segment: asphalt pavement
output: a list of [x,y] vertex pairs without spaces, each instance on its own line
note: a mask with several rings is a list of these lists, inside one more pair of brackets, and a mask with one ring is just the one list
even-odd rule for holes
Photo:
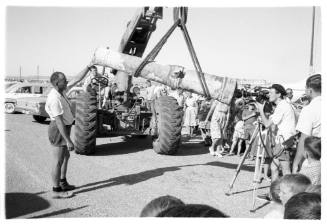
[[[246,161],[235,182],[233,190],[234,194],[230,196],[225,195],[240,158],[236,156],[214,157],[208,154],[208,149],[201,142],[199,136],[191,139],[184,138],[182,145],[177,155],[172,156],[158,155],[152,150],[151,138],[140,138],[129,136],[122,136],[98,138],[96,153],[90,156],[77,155],[72,151],[69,165],[67,178],[69,182],[77,186],[74,197],[69,199],[52,199],[50,174],[51,164],[51,147],[47,138],[47,132],[48,122],[38,123],[33,120],[32,116],[23,114],[5,114],[6,176],[6,212],[7,218],[92,217],[138,217],[142,209],[150,200],[163,195],[171,195],[179,198],[186,203],[206,204],[215,207],[232,217],[261,218],[269,211],[271,205],[261,201],[256,202],[257,211],[251,214],[254,162]],[[258,193],[267,193],[269,183],[263,182],[259,187]]]

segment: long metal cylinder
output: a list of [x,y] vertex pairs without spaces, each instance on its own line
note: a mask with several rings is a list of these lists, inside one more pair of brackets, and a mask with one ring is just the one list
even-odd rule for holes
[[[184,67],[176,65],[163,65],[153,62],[149,62],[143,69],[140,74],[140,77],[166,85],[175,88],[179,87],[184,90],[205,96],[205,94],[201,85],[198,80],[197,72],[192,70],[186,70]],[[96,49],[92,61],[95,64],[112,68],[132,75],[141,63],[142,59],[141,58],[120,53],[104,47]],[[211,97],[223,103],[230,104],[232,98],[236,87],[236,79],[203,73]]]

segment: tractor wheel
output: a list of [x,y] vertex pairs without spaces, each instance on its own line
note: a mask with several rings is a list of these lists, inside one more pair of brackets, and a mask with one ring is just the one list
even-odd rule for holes
[[176,153],[180,145],[181,139],[182,120],[183,114],[182,109],[179,107],[176,99],[170,96],[163,96],[156,100],[155,107],[155,111],[157,118],[157,126],[158,136],[154,139],[153,144],[153,148],[156,153],[160,154],[171,155]]
[[45,121],[47,118],[48,117],[45,117],[37,115],[33,115],[34,120],[41,123]]
[[84,92],[80,94],[76,101],[75,127],[74,131],[75,153],[85,155],[94,154],[96,145],[97,125],[97,100],[95,91],[90,91],[88,92]]
[[15,112],[15,104],[13,103],[5,103],[5,113],[12,114]]

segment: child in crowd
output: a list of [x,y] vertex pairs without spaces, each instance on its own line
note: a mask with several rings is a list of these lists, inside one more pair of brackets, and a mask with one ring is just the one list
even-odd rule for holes
[[270,194],[272,199],[273,205],[273,207],[268,214],[266,214],[264,218],[271,219],[283,219],[284,213],[284,208],[282,204],[279,196],[280,190],[280,179],[277,179],[271,183],[270,190]]
[[308,219],[312,220],[317,219],[321,219],[321,195],[316,193],[313,193],[303,192],[293,196],[289,199],[285,205],[284,218],[285,219]]
[[305,191],[311,184],[311,182],[309,178],[302,174],[287,174],[282,177],[280,181],[280,194],[279,192],[280,199],[283,205],[285,205],[288,200],[294,195]]
[[169,208],[180,205],[184,205],[184,204],[181,200],[177,198],[172,196],[166,195],[167,196],[162,196],[154,199],[151,201],[145,206],[141,212],[140,217],[155,217],[160,213],[163,211],[164,211]]
[[[210,98],[205,98],[201,103],[198,115],[199,123],[199,128],[201,132],[202,139],[204,142],[205,146],[211,146],[212,143],[210,135],[210,122],[208,122],[206,124],[205,120],[209,111],[211,107],[212,100],[208,99]],[[210,121],[210,119],[208,120]]]
[[313,185],[319,185],[321,181],[321,165],[320,161],[321,155],[321,142],[320,138],[310,136],[305,139],[304,144],[304,156],[306,159],[303,163],[301,169],[299,173],[300,173],[309,177]]
[[229,150],[229,155],[233,155],[235,153],[233,153],[236,146],[237,146],[237,156],[240,156],[241,149],[242,145],[243,142],[245,137],[244,130],[244,121],[240,120],[235,124],[234,131],[232,141],[232,145],[230,151]]

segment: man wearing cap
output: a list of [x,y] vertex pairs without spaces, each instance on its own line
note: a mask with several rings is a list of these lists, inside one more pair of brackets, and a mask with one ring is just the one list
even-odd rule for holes
[[273,161],[271,165],[272,175],[272,181],[277,179],[279,174],[278,170],[278,166],[282,166],[283,175],[291,173],[290,165],[291,157],[290,151],[286,150],[282,150],[281,145],[284,141],[296,134],[296,122],[295,113],[291,105],[284,99],[287,94],[283,86],[278,84],[275,84],[271,86],[269,97],[269,101],[276,105],[274,112],[268,119],[264,114],[263,108],[264,108],[262,104],[256,103],[262,119],[262,121],[265,127],[269,127],[273,124],[277,126],[278,130],[276,137],[276,145],[274,149],[274,156]]

